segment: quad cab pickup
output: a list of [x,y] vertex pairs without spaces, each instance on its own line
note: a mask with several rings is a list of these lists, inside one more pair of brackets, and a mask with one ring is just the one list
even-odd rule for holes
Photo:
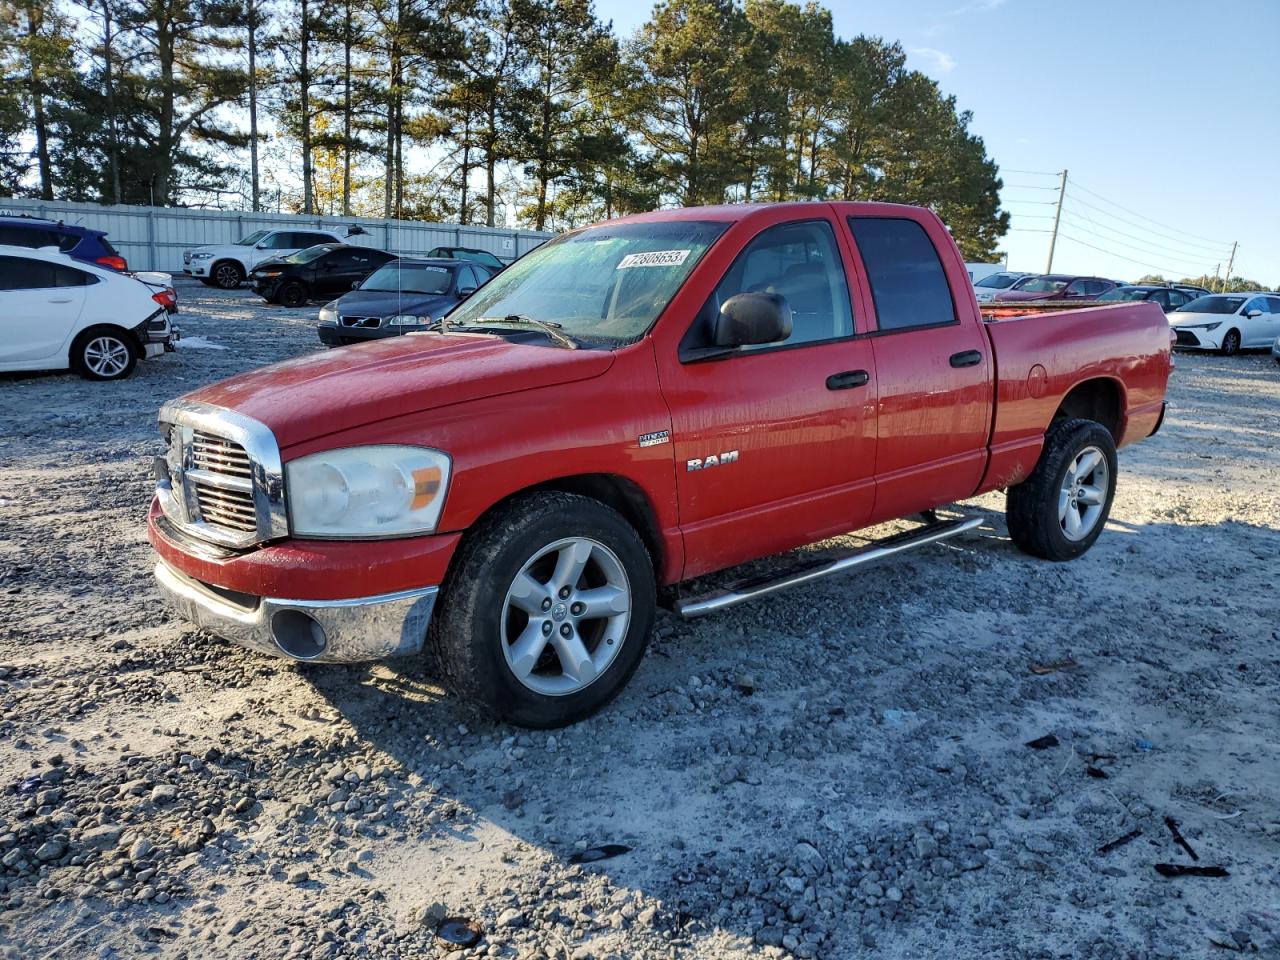
[[591,714],[621,690],[642,657],[661,595],[688,617],[962,533],[978,519],[939,521],[813,565],[688,596],[684,582],[839,534],[1006,488],[1009,536],[1031,556],[1064,561],[1086,552],[1103,530],[1117,485],[1117,448],[1150,437],[1161,424],[1171,360],[1169,327],[1158,306],[1143,302],[984,321],[944,223],[927,210],[886,204],[809,203],[672,210],[625,218],[567,233],[522,258],[458,306],[435,330],[300,358],[205,387],[162,407],[159,420],[167,441],[149,521],[159,583],[173,606],[191,621],[260,651],[311,661],[351,661],[417,653],[429,645],[457,691],[518,724],[552,728]]

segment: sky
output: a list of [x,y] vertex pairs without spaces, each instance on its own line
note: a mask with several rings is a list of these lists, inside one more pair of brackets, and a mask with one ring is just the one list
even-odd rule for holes
[[[830,0],[834,26],[839,36],[876,35],[899,42],[909,53],[908,65],[929,75],[972,116],[971,130],[982,137],[1004,180],[1001,205],[1012,215],[1012,230],[1001,244],[1012,270],[1045,271],[1060,171],[1068,171],[1066,195],[1052,269],[1132,280],[1152,272],[1176,278],[1225,271],[1233,240],[1239,243],[1233,274],[1280,286],[1280,0],[933,0]],[[648,18],[652,6],[633,0],[595,0],[598,15],[626,37]]]

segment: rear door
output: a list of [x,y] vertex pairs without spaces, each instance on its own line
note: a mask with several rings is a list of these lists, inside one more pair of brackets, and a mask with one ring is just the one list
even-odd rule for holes
[[[874,497],[876,375],[870,341],[856,335],[846,259],[829,207],[813,218],[765,225],[742,247],[686,330],[678,354],[659,356],[659,377],[671,413],[680,520],[688,561],[684,574],[687,578],[865,525]],[[793,311],[793,330],[787,341],[744,349],[715,359],[693,360],[689,351],[709,345],[712,320],[728,297],[753,290],[783,295]],[[669,441],[665,435],[640,440],[644,443]]]
[[897,517],[973,495],[985,469],[992,411],[993,367],[988,339],[968,298],[958,302],[952,291],[967,291],[963,264],[939,221],[925,223],[906,217],[853,215],[847,218],[861,273],[865,278],[873,312],[872,342],[878,383],[878,433],[874,521]]
[[83,309],[87,285],[97,280],[83,271],[46,261],[12,256],[0,256],[0,363],[19,363],[56,357],[73,331]]

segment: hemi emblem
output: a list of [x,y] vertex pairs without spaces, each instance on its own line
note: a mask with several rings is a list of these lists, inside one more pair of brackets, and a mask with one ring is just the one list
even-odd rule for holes
[[691,472],[736,463],[739,457],[739,450],[732,450],[716,455],[711,455],[705,458],[695,458],[687,461],[687,471]]
[[671,442],[668,430],[664,430],[642,434],[638,438],[639,447],[644,448]]

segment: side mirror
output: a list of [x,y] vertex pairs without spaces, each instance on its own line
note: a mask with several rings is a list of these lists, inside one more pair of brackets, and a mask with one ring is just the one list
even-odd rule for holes
[[477,287],[465,287],[458,290],[458,298],[463,299],[470,297],[476,291]]
[[352,289],[359,289],[361,284],[361,280],[357,280],[352,282]]
[[1263,314],[1260,309],[1254,309],[1247,312],[1244,316],[1250,319],[1255,318]]
[[791,336],[793,324],[792,311],[785,298],[777,294],[760,292],[749,292],[735,295],[724,302],[716,319],[712,338],[715,346],[730,348],[779,342]]

